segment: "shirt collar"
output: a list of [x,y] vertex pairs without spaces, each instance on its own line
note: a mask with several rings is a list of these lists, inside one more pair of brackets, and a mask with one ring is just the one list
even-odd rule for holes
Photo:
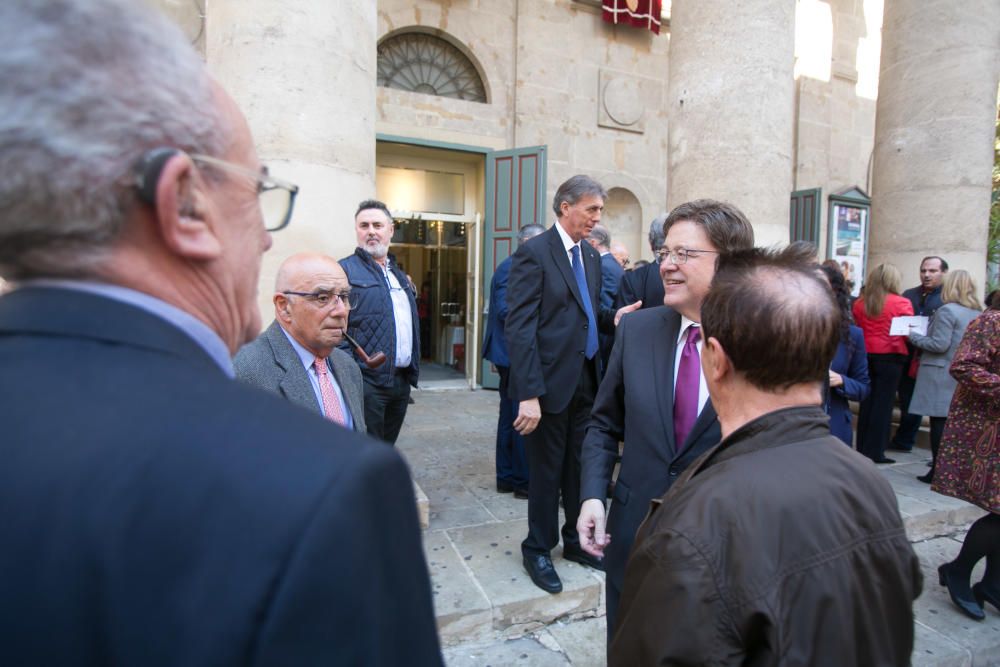
[[279,327],[297,354],[304,367],[307,371],[313,368],[316,357],[317,356],[302,346],[279,322]]
[[678,335],[677,340],[678,345],[684,338],[685,333],[688,329],[692,325],[700,327],[700,323],[694,321],[690,319],[683,315],[681,315],[681,324]]
[[223,371],[229,378],[234,378],[235,374],[228,348],[216,332],[203,322],[192,315],[152,295],[122,286],[93,281],[47,278],[40,278],[19,281],[19,286],[28,287],[46,287],[73,290],[90,293],[133,306],[159,317],[182,331],[196,342]]
[[556,229],[567,253],[575,246],[579,247],[579,244],[574,242],[562,227],[562,226],[557,219],[555,225]]

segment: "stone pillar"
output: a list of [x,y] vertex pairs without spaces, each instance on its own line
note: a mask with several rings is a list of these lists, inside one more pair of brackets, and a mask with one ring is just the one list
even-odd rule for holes
[[277,266],[289,255],[305,249],[322,252],[338,258],[353,252],[357,242],[353,231],[353,215],[359,201],[375,196],[376,4],[376,0],[206,0],[206,56],[209,69],[234,98],[247,117],[261,158],[276,176],[296,183],[301,188],[290,226],[274,235],[274,247],[265,257],[261,278],[261,306],[265,325],[273,311],[270,301]]
[[728,201],[740,208],[753,224],[758,245],[789,241],[789,206],[792,183],[795,1],[791,0],[674,0],[671,9],[668,100],[669,128],[668,209],[689,200],[706,197]]
[[1000,57],[1000,3],[996,0],[886,0],[882,31],[882,45],[876,118],[869,269],[886,260],[897,265],[904,274],[904,288],[918,284],[920,258],[930,254],[942,255],[952,267],[968,270],[981,290],[984,286],[985,260]]

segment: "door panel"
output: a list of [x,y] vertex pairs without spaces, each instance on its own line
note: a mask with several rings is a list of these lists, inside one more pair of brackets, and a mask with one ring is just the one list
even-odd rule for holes
[[[496,266],[516,250],[516,236],[519,229],[528,224],[545,224],[546,219],[544,202],[546,195],[546,146],[534,146],[490,153],[486,159],[486,217],[484,221],[482,283],[484,306],[489,304],[489,288]],[[489,361],[482,360],[482,385],[486,388],[497,388],[499,384],[499,375],[491,371]],[[487,317],[484,313],[484,330]]]

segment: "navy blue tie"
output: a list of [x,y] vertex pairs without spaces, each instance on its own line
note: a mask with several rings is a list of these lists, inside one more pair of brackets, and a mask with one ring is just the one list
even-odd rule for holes
[[592,359],[597,351],[598,347],[598,338],[596,321],[581,259],[579,246],[575,245],[571,248],[572,256],[572,267],[584,306],[584,309],[588,319],[587,339],[585,353],[586,359]]

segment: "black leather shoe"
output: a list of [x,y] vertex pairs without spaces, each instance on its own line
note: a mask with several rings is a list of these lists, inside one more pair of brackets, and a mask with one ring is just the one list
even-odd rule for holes
[[873,461],[877,464],[890,464],[895,463],[897,462],[893,459],[889,458],[882,456],[884,457],[882,457]]
[[909,452],[913,451],[913,446],[899,445],[895,443],[890,443],[888,449],[896,451]]
[[961,590],[962,584],[951,570],[951,563],[944,563],[939,568],[939,583],[943,586],[947,587],[949,594],[953,602],[961,611],[974,620],[981,621],[985,619],[985,613],[982,607],[974,600],[972,595],[965,592],[969,590],[967,581],[965,584],[965,591]]
[[971,590],[977,602],[981,607],[985,607],[984,602],[988,602],[1000,612],[1000,592],[996,591],[983,582],[980,582],[973,585]]
[[497,480],[497,493],[511,493],[515,490],[514,486],[509,482]]
[[916,479],[924,483],[931,484],[933,481],[933,470],[924,475],[917,476]]
[[579,547],[564,547],[563,554],[563,558],[600,571],[606,571],[602,560],[584,551]]
[[523,563],[526,570],[534,584],[543,590],[549,593],[557,593],[561,592],[563,588],[562,584],[549,556],[544,554],[536,554],[523,556]]
[[513,493],[514,497],[518,499],[526,500],[529,498],[528,487],[513,487]]

